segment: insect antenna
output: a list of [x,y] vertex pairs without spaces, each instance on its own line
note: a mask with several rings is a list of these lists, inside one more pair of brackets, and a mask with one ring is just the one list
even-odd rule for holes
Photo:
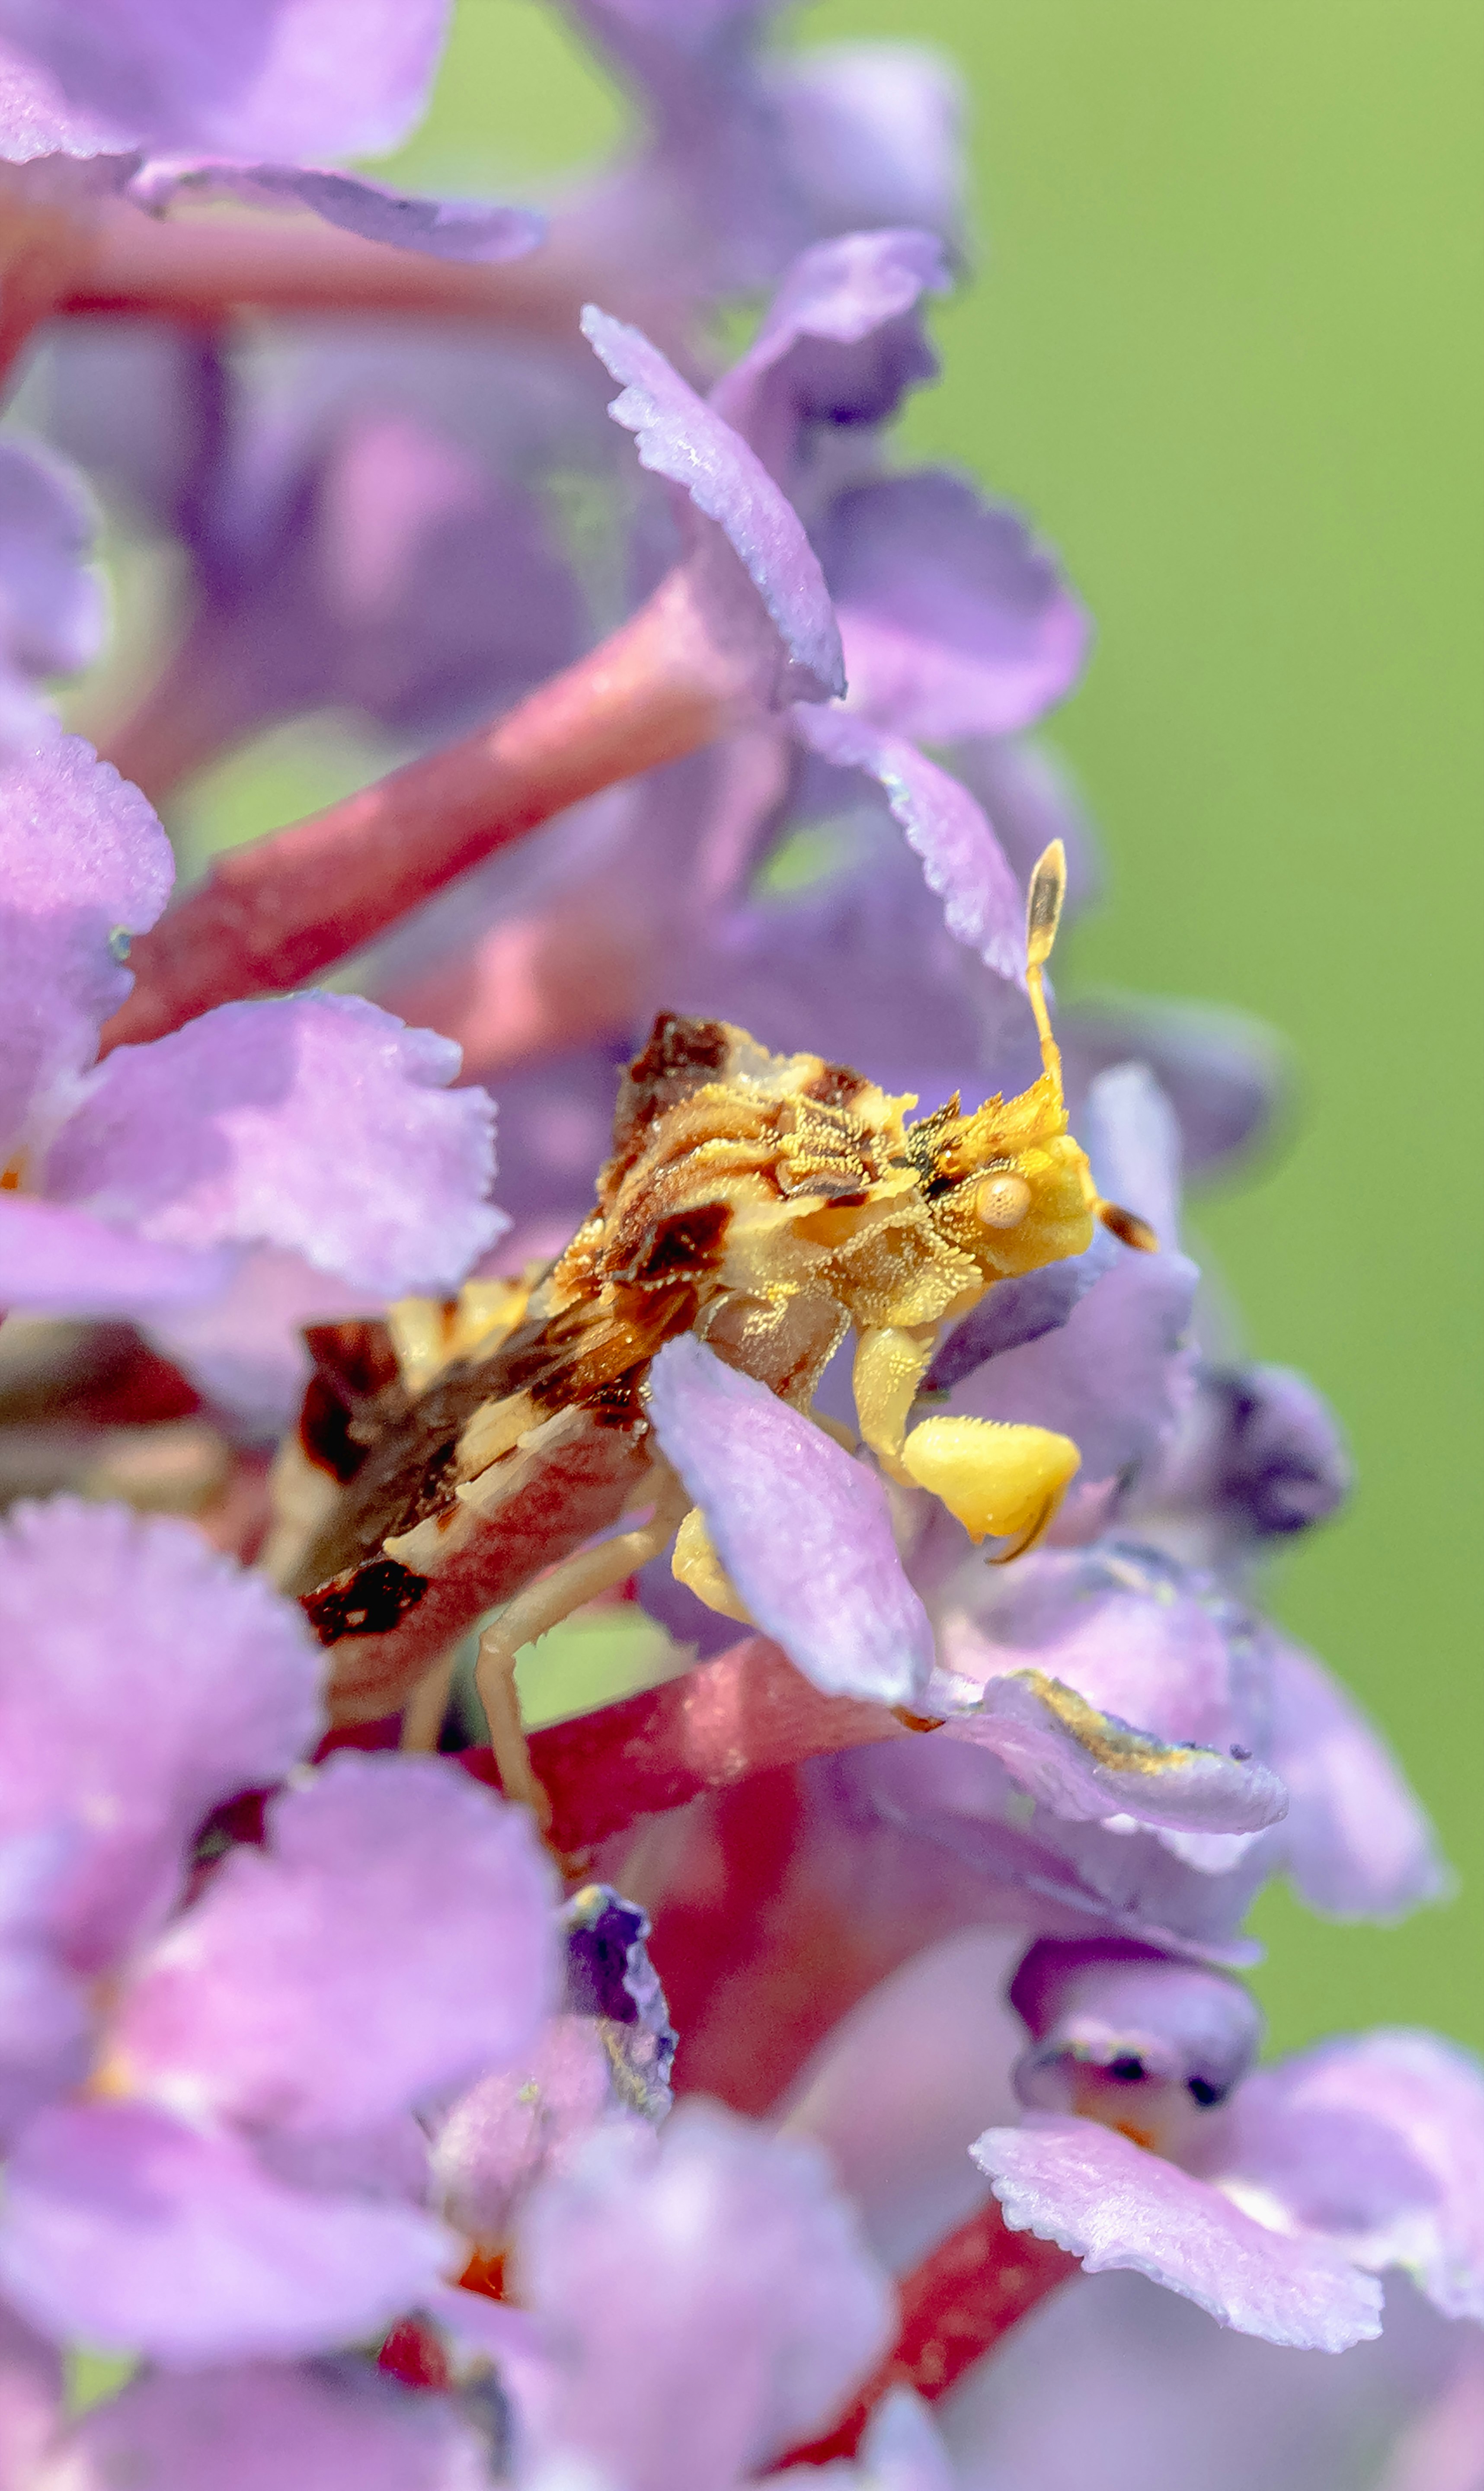
[[[1052,1030],[1044,990],[1044,967],[1054,946],[1065,894],[1066,865],[1064,844],[1059,837],[1046,848],[1033,867],[1028,898],[1027,924],[1027,986],[1038,1035],[1044,1071],[1054,1085],[1059,1102],[1064,1099],[1062,1060]],[[1136,1215],[1101,1196],[1094,1203],[1095,1217],[1124,1244],[1141,1251],[1156,1251],[1159,1244],[1152,1228]]]

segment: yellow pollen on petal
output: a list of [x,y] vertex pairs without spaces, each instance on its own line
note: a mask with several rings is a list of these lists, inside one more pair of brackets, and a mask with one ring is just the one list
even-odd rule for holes
[[941,1499],[977,1543],[987,1536],[1015,1538],[1023,1548],[1034,1543],[1053,1517],[1082,1459],[1077,1446],[1063,1435],[1028,1424],[1006,1424],[965,1417],[937,1417],[923,1421],[907,1437],[901,1460],[913,1480]]

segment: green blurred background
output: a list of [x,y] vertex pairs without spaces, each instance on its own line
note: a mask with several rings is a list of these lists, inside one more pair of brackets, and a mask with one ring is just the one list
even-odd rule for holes
[[[1275,1893],[1255,1920],[1272,1954],[1257,1979],[1280,2044],[1364,2020],[1426,2020],[1484,2047],[1484,1672],[1480,1672],[1479,1427],[1481,1130],[1479,659],[1484,652],[1480,465],[1484,193],[1478,144],[1484,21],[1474,0],[824,0],[787,22],[800,41],[879,34],[940,44],[963,69],[973,115],[977,278],[939,321],[946,376],[909,415],[908,448],[961,462],[1034,514],[1095,614],[1100,640],[1086,685],[1054,726],[1107,834],[1112,895],[1062,969],[1062,986],[1108,982],[1217,998],[1259,1011],[1290,1036],[1301,1072],[1300,1114],[1279,1158],[1199,1212],[1200,1238],[1241,1300],[1255,1351],[1309,1369],[1336,1403],[1353,1437],[1363,1481],[1350,1515],[1293,1557],[1276,1589],[1281,1616],[1350,1680],[1397,1743],[1462,1874],[1462,1899],[1392,1932],[1330,1929]],[[624,126],[621,103],[538,0],[464,0],[432,118],[397,164],[420,178],[536,180],[602,150]]]

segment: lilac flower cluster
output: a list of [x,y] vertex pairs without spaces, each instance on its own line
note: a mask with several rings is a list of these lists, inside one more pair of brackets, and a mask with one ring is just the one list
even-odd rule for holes
[[[890,420],[936,368],[925,315],[960,274],[956,89],[908,44],[772,49],[766,0],[572,0],[567,12],[637,102],[642,136],[549,210],[413,198],[331,162],[393,146],[422,114],[448,26],[445,0],[0,0],[0,347],[44,437],[0,439],[0,2485],[16,2490],[737,2491],[747,2482],[914,2491],[1098,2479],[1469,2491],[1484,2428],[1484,2069],[1433,2035],[1380,2030],[1264,2063],[1244,1917],[1273,1876],[1330,1919],[1390,1921],[1446,1890],[1431,1831],[1390,1754],[1339,1684],[1261,1612],[1265,1562],[1344,1502],[1350,1466],[1335,1420],[1302,1378],[1242,1358],[1181,1242],[1182,1192],[1262,1137],[1282,1079],[1272,1040],[1225,1012],[1137,1002],[1042,1014],[1035,861],[1064,857],[1068,911],[1096,896],[1094,837],[1035,727],[1077,681],[1090,625],[1052,552],[963,475],[897,464]],[[743,1333],[688,1318],[644,1346],[642,1424],[661,1484],[616,1607],[600,1457],[617,1364],[554,1411],[524,1399],[501,1457],[570,1433],[507,1534],[503,1597],[538,1635],[559,1560],[664,1656],[651,1683],[537,1730],[472,1716],[464,1654],[424,1655],[385,1719],[341,1648],[397,1631],[413,1536],[479,1525],[478,1480],[437,1503],[464,1433],[438,1395],[520,1333],[542,1270],[588,1222],[626,1064],[645,1046],[657,1111],[688,1096],[665,1045],[678,1016],[762,1068],[806,1054],[821,1119],[868,1087],[929,1109],[1057,1085],[1109,1224],[917,1318],[920,1429],[1063,1448],[1056,1495],[991,1566],[960,1505],[858,1442],[846,1360],[801,1395],[750,1370]],[[157,804],[272,725],[335,710],[387,748],[386,777],[228,857],[182,895]],[[169,547],[182,594],[159,677],[93,749],[54,706],[105,642],[95,494],[127,532]],[[422,1466],[381,1566],[386,1617],[352,1568],[296,1580],[302,1550],[404,1440]],[[717,368],[718,312],[757,309],[746,349]],[[837,1177],[813,1215],[816,1242],[866,1197]],[[787,1320],[784,1267],[755,1322]],[[706,1244],[670,1228],[666,1274]]]

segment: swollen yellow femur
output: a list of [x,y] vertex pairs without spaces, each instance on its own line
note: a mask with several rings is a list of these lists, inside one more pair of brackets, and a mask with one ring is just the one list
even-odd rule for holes
[[1006,1555],[1017,1555],[1035,1543],[1049,1525],[1081,1460],[1079,1448],[1067,1437],[1033,1425],[1002,1423],[966,1417],[946,1416],[925,1420],[906,1439],[901,1458],[909,1477],[946,1506],[976,1542],[989,1536],[1013,1539],[1016,1544]]

